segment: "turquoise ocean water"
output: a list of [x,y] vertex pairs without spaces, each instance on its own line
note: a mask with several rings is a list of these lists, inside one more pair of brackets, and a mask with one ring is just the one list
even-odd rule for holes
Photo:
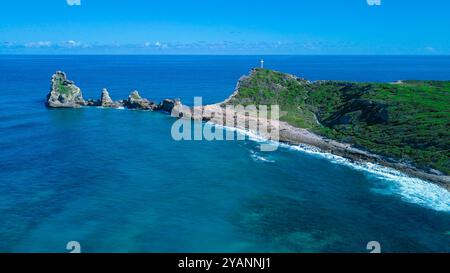
[[[367,252],[366,245],[369,241],[379,241],[384,252],[450,252],[450,193],[432,184],[372,165],[354,165],[343,159],[304,148],[284,145],[274,152],[260,152],[260,140],[250,138],[244,141],[173,141],[170,132],[174,119],[161,113],[93,108],[48,110],[44,105],[52,73],[62,69],[83,91],[84,98],[98,98],[103,87],[108,88],[113,99],[125,98],[134,89],[139,90],[142,96],[158,101],[164,98],[177,97],[191,105],[194,96],[202,96],[204,103],[220,102],[232,92],[238,78],[259,64],[260,57],[250,56],[0,56],[0,252],[67,252],[66,245],[68,241],[80,241],[83,252]],[[265,56],[266,68],[297,74],[312,80],[325,79],[384,82],[405,79],[427,79],[450,80],[450,57],[324,56]]]

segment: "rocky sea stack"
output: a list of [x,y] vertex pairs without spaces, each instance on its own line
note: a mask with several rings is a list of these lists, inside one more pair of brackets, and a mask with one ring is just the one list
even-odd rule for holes
[[52,76],[51,84],[51,88],[50,92],[47,97],[47,106],[54,108],[77,108],[86,104],[83,98],[81,90],[71,81],[67,80],[66,73],[59,71]]
[[86,101],[86,106],[96,106],[108,108],[117,108],[122,107],[124,106],[122,101],[120,101],[114,102],[111,98],[107,89],[105,88],[103,88],[100,99],[98,100],[96,100],[90,99]]
[[111,98],[107,89],[105,87],[102,91],[101,97],[100,100],[100,105],[103,107],[112,107],[116,106],[116,105]]
[[165,99],[159,104],[145,98],[141,97],[138,91],[132,91],[126,100],[113,101],[107,89],[105,87],[101,93],[100,99],[92,99],[84,100],[80,88],[75,85],[73,81],[67,80],[66,73],[58,71],[52,76],[50,93],[48,94],[46,103],[49,108],[78,108],[82,106],[93,106],[109,108],[117,108],[124,107],[130,109],[157,111],[161,111],[170,113],[174,112],[177,117],[181,116],[182,105],[180,99]]

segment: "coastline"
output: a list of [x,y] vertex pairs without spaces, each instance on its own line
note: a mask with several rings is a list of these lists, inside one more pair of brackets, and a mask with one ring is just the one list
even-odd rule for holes
[[[303,128],[299,128],[291,125],[286,122],[270,119],[261,119],[251,115],[245,117],[245,113],[237,113],[232,117],[227,117],[226,114],[222,115],[217,115],[217,113],[226,113],[224,105],[234,96],[239,92],[239,83],[235,90],[229,98],[219,103],[202,106],[202,109],[196,109],[195,107],[191,109],[192,113],[201,113],[201,117],[196,117],[192,116],[193,119],[206,121],[217,125],[230,127],[228,122],[230,118],[234,120],[237,118],[247,119],[251,119],[255,122],[270,124],[269,126],[276,126],[279,131],[279,139],[276,141],[290,145],[306,145],[314,147],[325,153],[329,153],[338,156],[342,157],[356,163],[371,163],[397,170],[406,175],[424,180],[435,184],[445,189],[450,192],[450,176],[432,174],[419,169],[410,164],[403,163],[394,159],[385,157],[353,147],[351,144],[343,143],[321,136]],[[245,126],[240,126],[233,122],[230,123],[235,125],[231,127],[248,132],[264,139],[270,139],[270,136],[260,134],[251,130]]]
[[[243,76],[238,80],[235,90],[228,98],[221,102],[203,106],[188,107],[183,105],[179,99],[165,99],[158,104],[140,96],[138,91],[132,91],[127,99],[116,101],[112,100],[107,89],[103,89],[99,99],[84,100],[80,89],[73,82],[68,80],[64,72],[58,71],[52,77],[50,92],[47,96],[46,106],[52,108],[73,108],[99,106],[109,108],[122,108],[140,110],[166,112],[177,118],[184,118],[208,122],[221,126],[239,129],[265,139],[293,145],[308,145],[316,148],[325,153],[329,153],[359,163],[371,163],[397,170],[404,174],[431,182],[445,189],[450,192],[450,176],[434,174],[418,168],[413,165],[356,148],[351,144],[339,142],[335,140],[321,136],[304,128],[296,127],[278,119],[260,118],[257,112],[231,111],[232,115],[227,115],[226,107],[239,93],[241,82],[248,76]],[[251,130],[246,124],[263,124],[267,129],[265,134]],[[273,139],[270,132],[279,131],[277,138]],[[294,79],[295,75],[285,74]],[[246,121],[241,125],[237,120]]]

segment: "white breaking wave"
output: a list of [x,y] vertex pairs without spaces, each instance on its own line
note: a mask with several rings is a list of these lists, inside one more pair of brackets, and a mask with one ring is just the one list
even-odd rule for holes
[[250,155],[253,160],[256,161],[262,162],[273,163],[276,161],[272,160],[271,160],[262,156],[257,154],[255,151],[251,150],[250,151]]
[[290,149],[326,158],[332,162],[338,164],[349,166],[355,169],[376,177],[386,182],[387,189],[382,189],[374,188],[373,192],[381,194],[392,195],[399,195],[401,199],[407,202],[413,203],[439,211],[450,212],[450,192],[434,184],[418,178],[414,178],[394,169],[368,162],[352,162],[342,157],[320,151],[319,149],[306,145],[299,145],[297,146],[284,144],[280,144],[280,146]]
[[430,182],[418,178],[414,178],[394,169],[369,162],[353,162],[343,157],[324,152],[317,148],[307,145],[302,144],[298,145],[291,145],[268,140],[261,137],[251,132],[240,129],[225,126],[215,125],[222,127],[227,130],[231,130],[247,136],[249,140],[262,143],[277,145],[283,148],[289,149],[328,159],[330,161],[337,164],[345,165],[362,172],[369,176],[376,177],[385,183],[386,189],[373,188],[372,191],[378,194],[393,195],[397,195],[403,200],[407,202],[417,204],[435,210],[450,213],[450,192]]
[[218,128],[222,128],[222,129],[235,132],[239,135],[247,136],[248,139],[257,142],[262,143],[262,142],[266,143],[270,143],[270,142],[277,146],[278,142],[273,141],[269,141],[266,139],[252,132],[246,130],[233,127],[226,126],[217,124],[210,124]]
[[100,106],[96,106],[97,109],[109,109],[122,110],[126,110],[126,108],[122,106],[115,108]]

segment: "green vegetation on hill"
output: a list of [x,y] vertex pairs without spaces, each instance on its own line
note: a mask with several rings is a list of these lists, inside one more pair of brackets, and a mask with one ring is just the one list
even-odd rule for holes
[[58,79],[57,80],[57,89],[59,93],[63,94],[68,95],[70,94],[69,87],[64,84],[64,80],[60,78]]
[[264,105],[279,104],[281,111],[281,119],[295,126],[305,128],[327,137],[352,144],[378,154],[414,163],[419,167],[436,169],[446,174],[450,174],[450,81],[407,81],[396,83],[362,83],[327,81],[311,82],[278,72],[262,69],[255,69],[250,76],[241,81],[238,94],[229,102],[233,104],[249,104]]

